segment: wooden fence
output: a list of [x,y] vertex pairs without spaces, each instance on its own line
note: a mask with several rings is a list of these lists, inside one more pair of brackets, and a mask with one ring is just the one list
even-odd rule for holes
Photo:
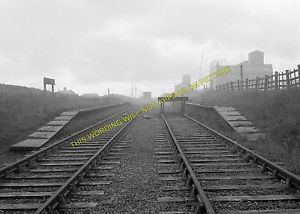
[[293,87],[300,87],[300,65],[298,65],[298,69],[291,70],[287,70],[284,72],[280,72],[280,73],[276,71],[274,75],[269,76],[267,75],[264,77],[257,77],[256,79],[252,79],[238,80],[225,83],[226,84],[217,85],[216,88],[217,91],[237,91],[258,90],[264,90],[262,91],[272,90],[289,89]]

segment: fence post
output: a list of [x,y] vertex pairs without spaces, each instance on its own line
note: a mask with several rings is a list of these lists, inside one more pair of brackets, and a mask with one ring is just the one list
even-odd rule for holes
[[241,77],[240,84],[240,88],[243,92],[244,88],[244,81],[243,68],[243,64],[241,64],[240,67],[240,79]]
[[241,81],[237,80],[237,90],[239,93],[240,89],[240,82]]
[[293,72],[294,78],[290,72],[290,77],[294,79],[292,81],[290,78],[290,85],[292,88],[295,84],[295,87],[297,87],[297,76],[296,78],[297,70],[295,69],[293,69]]
[[4,82],[2,85],[0,82],[0,102],[4,100]]
[[265,75],[264,86],[264,87],[265,92],[268,88],[268,75]]
[[258,88],[259,82],[259,77],[257,75],[255,85],[255,90],[259,89]]
[[286,70],[285,76],[286,74],[286,79],[287,89],[290,89],[290,81],[289,74],[289,70]]
[[[300,65],[298,65],[298,83],[296,80],[296,85],[297,83],[296,88],[298,84],[299,88],[300,86]],[[295,74],[296,76],[296,73]]]
[[234,90],[233,85],[233,81],[230,82],[231,88],[232,93]]
[[249,82],[248,78],[246,78],[245,87],[246,92],[248,90],[248,86]]

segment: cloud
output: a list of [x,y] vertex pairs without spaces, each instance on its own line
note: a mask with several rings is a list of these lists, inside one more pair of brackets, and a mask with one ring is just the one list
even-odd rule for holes
[[210,62],[214,60],[221,60],[231,64],[235,64],[247,59],[247,53],[255,49],[259,49],[265,52],[266,62],[272,63],[275,70],[283,70],[296,67],[300,54],[300,23],[299,4],[297,0],[276,1],[266,0],[243,1],[237,0],[220,1],[214,0],[191,0],[187,1],[173,0],[156,0],[151,1],[131,0],[126,1],[118,0],[107,1],[89,0],[50,0],[40,1],[36,0],[22,1],[2,0],[0,4],[0,78],[3,82],[19,84],[41,88],[41,80],[43,76],[49,76],[57,79],[58,87],[65,86],[76,89],[78,93],[90,92],[99,90],[99,84],[106,88],[110,84],[119,85],[119,92],[130,90],[131,83],[138,83],[140,90],[148,89],[153,91],[157,95],[161,92],[163,84],[165,89],[171,89],[176,81],[180,81],[183,74],[190,74],[194,79],[199,77],[201,57],[203,53],[203,60],[202,74],[208,72]]

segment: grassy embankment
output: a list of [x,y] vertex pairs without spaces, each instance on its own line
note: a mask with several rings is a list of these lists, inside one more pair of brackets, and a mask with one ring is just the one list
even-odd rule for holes
[[[203,94],[199,97],[190,98],[195,102],[199,102],[208,105],[231,106],[239,110],[246,118],[250,120],[263,132],[267,135],[266,140],[245,145],[256,150],[265,156],[275,158],[284,161],[285,165],[298,174],[300,173],[300,89],[298,88],[289,90],[271,91],[266,92],[260,91],[261,92],[233,93],[224,93],[210,92]],[[217,127],[220,129],[220,124],[217,122],[211,121],[209,125]],[[218,116],[209,116],[215,118]]]
[[58,94],[57,93],[53,94],[38,89],[16,86],[0,84],[0,152],[8,149],[10,145],[24,139],[35,130],[49,121],[63,111],[107,105],[115,103],[113,99],[85,98],[74,95],[74,96]]

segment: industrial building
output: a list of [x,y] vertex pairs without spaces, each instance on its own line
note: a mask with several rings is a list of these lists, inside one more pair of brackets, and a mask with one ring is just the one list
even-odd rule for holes
[[94,93],[86,93],[82,95],[81,96],[81,97],[90,98],[100,98],[100,96],[98,94]]
[[190,83],[191,85],[191,78],[190,76],[186,74],[186,76],[185,74],[182,78],[182,82],[176,85],[175,86],[175,91],[181,88],[184,88],[189,87]]
[[150,100],[151,98],[151,92],[143,92],[143,98],[146,100]]
[[78,95],[72,90],[67,90],[66,86],[65,88],[64,86],[63,90],[60,90],[56,92],[58,93],[68,95]]
[[219,77],[211,82],[210,85],[213,89],[217,85],[225,84],[225,83],[238,80],[243,81],[247,79],[254,79],[257,77],[263,77],[266,75],[272,75],[273,71],[272,64],[264,64],[264,54],[262,51],[256,50],[254,51],[249,53],[248,56],[248,61],[244,61],[236,65],[221,65],[217,62],[212,63],[211,66],[210,71],[213,72],[219,69],[221,69],[225,66],[229,66],[231,71],[223,76]]

